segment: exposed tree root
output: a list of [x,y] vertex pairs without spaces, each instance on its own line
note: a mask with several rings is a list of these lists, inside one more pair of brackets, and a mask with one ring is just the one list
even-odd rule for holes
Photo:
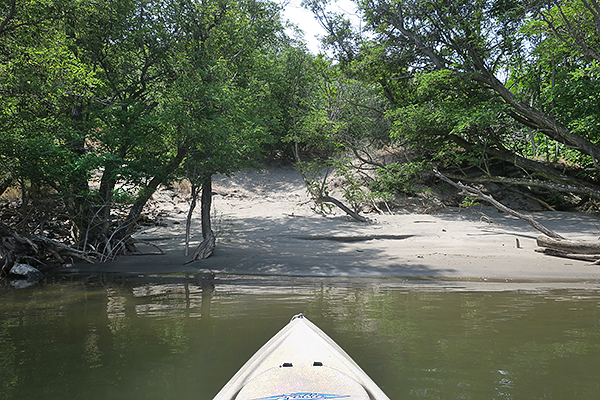
[[210,234],[199,244],[194,253],[191,259],[185,262],[184,265],[198,260],[205,259],[209,258],[213,253],[215,249],[216,245],[216,238],[213,232],[210,230]]

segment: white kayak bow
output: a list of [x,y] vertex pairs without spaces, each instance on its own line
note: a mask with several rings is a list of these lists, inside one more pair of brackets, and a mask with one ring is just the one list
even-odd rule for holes
[[283,400],[306,399],[344,399],[367,400],[390,400],[384,393],[345,351],[320,329],[301,314],[292,318],[291,322],[280,331],[252,356],[216,396],[213,400]]

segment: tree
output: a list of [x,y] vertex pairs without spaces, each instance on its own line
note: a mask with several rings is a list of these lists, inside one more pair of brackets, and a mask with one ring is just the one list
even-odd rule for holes
[[[376,86],[357,81],[344,75],[339,67],[319,56],[310,62],[309,70],[312,77],[309,84],[303,88],[308,93],[301,99],[299,106],[303,111],[298,117],[294,130],[289,133],[288,140],[294,141],[296,148],[296,157],[311,195],[318,204],[333,203],[357,220],[367,221],[359,214],[362,202],[370,199],[370,193],[367,188],[362,187],[365,179],[370,179],[368,168],[378,167],[366,150],[380,148],[390,140],[383,99]],[[342,174],[349,184],[344,189],[344,197],[351,205],[352,210],[330,195],[328,181],[332,168]],[[348,157],[351,153],[358,161],[359,165],[354,165],[352,160]],[[357,170],[362,176],[354,175]]]
[[[0,146],[0,160],[3,176],[23,182],[23,188],[44,188],[62,199],[73,225],[73,243],[85,250],[94,250],[109,258],[121,251],[128,240],[146,203],[159,186],[181,177],[184,164],[195,164],[206,187],[213,173],[229,173],[248,163],[260,150],[269,132],[266,119],[252,112],[259,104],[256,90],[261,88],[254,71],[262,51],[282,36],[278,5],[267,1],[243,0],[234,2],[217,0],[202,2],[192,0],[172,1],[123,0],[93,3],[83,1],[67,2],[38,0],[27,2],[7,1],[1,10],[0,35],[3,39],[0,67],[7,78],[0,84],[1,120],[4,136]],[[114,208],[129,205],[125,219],[115,218]],[[43,233],[43,227],[33,226],[30,230]]]
[[[323,17],[333,39],[341,46],[349,38],[354,38],[352,48],[341,53],[341,59],[351,73],[368,76],[366,72],[373,72],[394,109],[387,114],[394,123],[393,134],[396,140],[427,148],[439,163],[478,166],[482,171],[476,179],[578,194],[585,198],[600,198],[600,190],[589,168],[595,171],[600,150],[597,126],[598,117],[594,94],[597,86],[597,69],[594,58],[598,41],[597,23],[598,5],[596,1],[535,2],[418,0],[366,0],[358,2],[368,34],[347,33],[327,21],[336,20],[327,14]],[[569,160],[557,165],[540,159],[537,152],[540,142],[553,143],[560,153],[556,159]],[[514,165],[521,173],[509,180],[491,170],[492,159]],[[559,51],[564,66],[555,65]],[[576,105],[575,110],[566,108],[567,104]],[[561,109],[558,96],[565,101]],[[549,53],[543,51],[552,47],[556,50]]]
[[[190,152],[186,162],[187,175],[192,184],[192,197],[190,215],[196,203],[196,196],[201,193],[201,206],[203,242],[192,259],[203,258],[210,255],[214,246],[214,235],[211,228],[210,215],[212,188],[212,175],[219,173],[227,174],[249,165],[262,153],[264,144],[270,141],[269,122],[273,118],[260,112],[263,106],[261,102],[267,91],[260,67],[266,63],[263,53],[270,50],[279,40],[276,34],[283,29],[279,20],[279,8],[273,4],[253,1],[239,3],[238,8],[233,8],[225,1],[216,18],[200,7],[186,16],[182,23],[190,32],[180,65],[180,78],[169,93],[170,120],[177,121],[178,129],[190,130]],[[203,38],[198,46],[197,38]]]

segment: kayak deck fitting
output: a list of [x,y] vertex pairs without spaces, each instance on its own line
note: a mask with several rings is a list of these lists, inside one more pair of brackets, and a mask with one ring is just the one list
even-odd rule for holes
[[252,356],[216,396],[213,400],[282,400],[305,399],[345,399],[368,400],[390,400],[384,393],[345,351],[320,329],[301,314],[293,317],[291,321]]

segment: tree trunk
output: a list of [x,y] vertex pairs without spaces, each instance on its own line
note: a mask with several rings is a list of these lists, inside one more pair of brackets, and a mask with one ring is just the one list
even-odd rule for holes
[[[90,191],[87,177],[83,174],[74,173],[70,177],[68,184],[69,188],[68,192],[73,194],[69,198],[65,199],[65,203],[75,227],[75,239],[79,245],[83,242],[84,234],[88,228],[90,215],[93,211],[91,207],[91,204],[86,196]],[[76,131],[86,131],[82,125],[84,120],[83,105],[76,100],[71,109],[71,120],[73,127]],[[84,139],[85,134],[81,133],[80,137],[76,141],[68,144],[75,152],[82,156],[87,152]]]
[[205,241],[208,237],[213,235],[212,230],[211,224],[211,220],[212,194],[212,176],[208,175],[204,180],[202,184],[201,203],[201,214],[202,232],[203,238]]
[[[119,166],[116,161],[109,159],[105,166],[101,179],[100,186],[98,193],[98,204],[96,206],[96,213],[100,218],[98,224],[91,228],[91,237],[92,241],[105,241],[109,235],[110,221],[110,215],[112,206],[113,192],[117,182],[116,173]],[[119,155],[121,159],[125,159],[127,152],[126,148],[123,144],[120,149]]]
[[197,199],[198,189],[194,179],[190,179],[191,187],[191,200],[186,221],[185,247],[185,255],[188,256],[189,254],[189,242],[191,234],[191,225],[193,213],[197,204]]
[[212,201],[212,176],[208,175],[202,183],[201,204],[201,211],[202,229],[203,241],[199,244],[190,260],[184,264],[187,264],[197,260],[206,259],[212,255],[216,247],[216,238],[212,230],[210,217]]
[[191,263],[191,262],[195,261],[209,258],[213,253],[216,247],[216,238],[211,231],[208,237],[203,240],[196,249],[191,259],[183,264]]
[[108,240],[109,247],[105,253],[106,259],[112,259],[123,247],[130,236],[135,231],[137,222],[143,210],[143,208],[147,202],[155,192],[160,184],[164,183],[168,178],[179,166],[187,154],[187,148],[180,146],[175,157],[168,163],[164,167],[160,172],[159,170],[146,186],[142,188],[136,200],[130,210],[128,215]]

